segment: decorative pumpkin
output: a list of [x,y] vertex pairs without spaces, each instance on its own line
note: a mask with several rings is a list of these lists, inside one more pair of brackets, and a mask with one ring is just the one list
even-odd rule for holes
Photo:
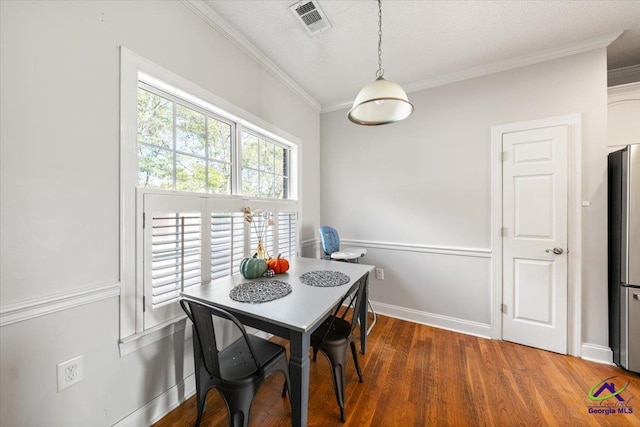
[[277,274],[284,273],[289,269],[289,263],[286,259],[282,258],[281,259],[281,254],[278,254],[277,258],[272,258],[268,261],[267,262],[268,268],[272,270]]
[[267,262],[263,259],[257,258],[255,254],[252,258],[244,258],[241,262],[239,268],[242,275],[244,277],[247,279],[253,279],[261,277],[267,270]]

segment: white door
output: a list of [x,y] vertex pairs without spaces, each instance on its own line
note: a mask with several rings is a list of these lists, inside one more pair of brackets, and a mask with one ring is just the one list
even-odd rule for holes
[[567,353],[567,306],[568,178],[568,126],[555,126],[503,134],[503,307],[502,336],[504,340],[565,354]]

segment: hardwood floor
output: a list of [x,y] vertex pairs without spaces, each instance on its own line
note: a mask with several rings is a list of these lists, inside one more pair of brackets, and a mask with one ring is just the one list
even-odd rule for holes
[[[340,423],[328,362],[321,356],[311,365],[308,426],[621,426],[640,426],[640,376],[614,367],[506,342],[478,338],[378,315],[378,321],[369,336],[367,354],[359,356],[365,382],[359,383],[350,356],[346,371],[346,423]],[[280,397],[283,376],[273,374],[261,387],[252,405],[250,426],[291,426],[289,401]],[[157,423],[153,427],[193,426],[196,416],[195,397],[192,397]],[[202,426],[226,426],[228,421],[224,403],[217,392],[213,390],[209,392]],[[600,402],[591,400],[588,395],[595,385],[609,378],[619,390],[628,380],[629,386],[619,395],[624,401],[613,397]],[[606,409],[618,404],[611,415],[590,413],[590,407]],[[605,389],[599,396],[605,396],[611,393]],[[286,346],[286,340],[274,339]],[[618,413],[618,408],[631,413]]]

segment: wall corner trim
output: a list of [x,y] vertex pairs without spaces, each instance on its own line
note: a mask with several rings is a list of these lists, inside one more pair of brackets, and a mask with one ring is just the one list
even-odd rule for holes
[[220,15],[214,11],[202,0],[181,0],[187,7],[214,29],[231,42],[250,58],[262,66],[294,93],[317,112],[321,112],[321,104],[316,100],[255,46],[227,22]]
[[0,307],[0,327],[65,310],[82,305],[99,301],[110,298],[119,296],[121,291],[120,281],[117,281],[72,291],[65,292],[41,297],[13,304],[4,305]]

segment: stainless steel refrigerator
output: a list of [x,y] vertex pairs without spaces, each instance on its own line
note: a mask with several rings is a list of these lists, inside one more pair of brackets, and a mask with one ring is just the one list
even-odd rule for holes
[[608,225],[609,313],[609,341],[614,357],[614,363],[628,370],[640,373],[640,144],[627,146],[623,149],[609,154],[608,163]]

